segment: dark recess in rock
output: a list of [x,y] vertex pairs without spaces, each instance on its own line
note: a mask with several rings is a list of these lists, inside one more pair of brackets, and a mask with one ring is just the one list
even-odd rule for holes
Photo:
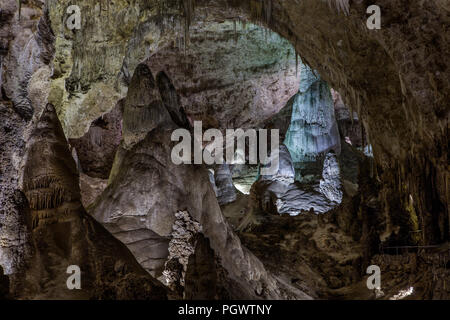
[[82,172],[92,177],[106,179],[108,179],[113,163],[116,152],[122,137],[122,113],[121,108],[122,102],[119,102],[114,109],[94,121],[86,134],[81,139],[69,139],[70,145],[75,149],[82,168]]

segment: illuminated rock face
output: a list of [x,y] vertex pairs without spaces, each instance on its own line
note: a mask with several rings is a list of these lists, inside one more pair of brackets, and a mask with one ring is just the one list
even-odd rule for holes
[[[113,167],[110,184],[89,212],[115,236],[126,244],[135,257],[147,271],[159,277],[166,262],[169,258],[170,245],[177,212],[187,211],[193,220],[201,224],[203,235],[209,239],[210,247],[220,260],[220,268],[226,270],[227,276],[219,281],[231,298],[285,298],[289,296],[306,299],[308,296],[291,286],[286,286],[265,270],[264,266],[254,255],[241,245],[239,239],[223,216],[205,166],[175,165],[171,159],[171,150],[175,144],[171,139],[172,132],[178,128],[164,105],[158,102],[157,96],[146,97],[154,103],[141,107],[141,101],[138,97],[150,93],[144,83],[151,84],[154,78],[146,65],[140,65],[133,76],[126,100],[124,114],[131,119],[137,119],[136,114],[151,112],[157,116],[147,123],[148,132],[144,139],[138,142],[129,149],[125,149],[125,138],[131,136],[128,127],[124,125],[123,139]],[[225,179],[225,188],[232,187],[231,174],[228,167],[222,167]],[[216,183],[221,189],[220,177],[216,176]],[[153,108],[145,111],[141,108]],[[144,125],[139,128],[144,131]]]
[[335,155],[333,152],[329,152],[325,158],[322,174],[323,178],[320,182],[320,186],[319,189],[322,194],[326,196],[329,200],[337,203],[341,203],[343,195],[341,183],[340,171],[339,164]]
[[[354,108],[367,131],[373,151],[373,168],[381,168],[376,177],[382,186],[372,195],[382,203],[379,216],[382,221],[366,221],[366,234],[375,227],[377,234],[394,243],[433,244],[448,241],[450,232],[448,201],[448,103],[450,96],[450,85],[448,69],[450,59],[449,34],[444,31],[450,20],[448,5],[443,4],[444,0],[409,0],[407,10],[400,1],[382,0],[377,1],[383,8],[383,32],[367,32],[360,13],[366,10],[367,1],[352,1],[348,18],[331,10],[325,1],[309,0],[272,0],[274,10],[267,25],[296,45],[297,52],[335,88],[341,92],[347,105]],[[112,109],[118,100],[125,97],[131,75],[138,64],[177,40],[174,28],[161,29],[157,6],[151,6],[150,0],[115,1],[114,6],[100,7],[87,0],[76,1],[83,11],[83,32],[73,32],[64,27],[66,8],[72,0],[46,1],[50,20],[43,17],[44,1],[27,1],[1,0],[0,39],[0,113],[0,263],[8,275],[25,256],[25,244],[29,242],[22,219],[28,206],[20,181],[25,147],[29,141],[28,133],[48,100],[54,104],[67,136],[75,138],[83,135],[93,120]],[[198,2],[194,26],[239,16],[250,21],[256,20],[248,5],[257,1],[211,1]],[[232,72],[242,78],[232,78],[242,90],[236,91],[234,86],[228,89],[237,99],[239,92],[245,93],[248,101],[257,95],[251,88],[272,85],[272,76],[265,77],[266,81],[255,80],[246,88],[241,84],[262,67],[258,62],[246,68],[246,73]],[[229,97],[222,88],[223,82],[212,82],[224,78],[218,75],[186,87],[181,80],[176,89],[185,93],[194,92],[190,97],[207,97],[194,90],[213,86],[208,97],[216,96],[218,102]],[[247,117],[240,117],[241,110],[231,102],[227,108],[220,107],[214,115],[226,113],[219,123],[249,124],[245,121],[260,116],[262,107],[256,102],[245,110]],[[234,33],[230,27],[221,37],[207,35],[197,54],[208,48],[213,53],[222,51],[211,46],[223,37],[224,47],[230,47]],[[190,110],[190,115],[216,124],[205,102],[202,108]],[[187,79],[193,66],[198,74],[205,74],[197,62],[195,54],[188,50],[186,67]],[[169,176],[174,186],[178,183],[174,176],[187,173],[167,170],[157,182],[164,184]],[[205,246],[205,251],[225,242],[219,236]],[[223,229],[221,225],[210,225],[210,234]],[[150,232],[138,233],[144,239],[158,236]],[[216,205],[214,210],[205,209],[205,217],[212,212],[220,218]],[[367,207],[362,217],[373,216],[372,207]],[[22,19],[18,20],[17,2],[22,4]],[[135,167],[142,163],[139,153],[135,153]],[[189,176],[178,184],[184,186],[192,183]],[[217,64],[208,74],[213,74],[223,66]],[[124,165],[119,173],[123,176],[129,172]],[[156,183],[151,189],[166,190]],[[281,94],[285,85],[275,84]],[[202,42],[202,32],[198,32],[200,37],[191,37]],[[131,119],[130,124],[139,124],[139,119]],[[342,166],[342,175],[345,179],[346,166]],[[159,248],[164,252],[166,244],[162,242]],[[174,10],[165,14],[184,14]],[[153,159],[154,167],[159,166],[158,159]],[[168,209],[162,203],[160,213]],[[277,267],[286,265],[277,259]],[[276,247],[270,237],[270,248]],[[104,240],[89,242],[106,244]],[[252,59],[240,59],[244,64]],[[127,154],[122,148],[118,153]]]
[[230,168],[228,164],[225,163],[217,166],[215,173],[215,184],[217,188],[217,196],[219,204],[222,205],[236,201],[236,190],[233,184],[232,175]]
[[330,150],[334,150],[336,154],[340,154],[340,140],[339,133],[334,113],[334,105],[328,84],[317,74],[307,66],[302,64],[301,71],[300,90],[292,101],[292,113],[291,122],[286,134],[284,142],[290,152],[296,171],[296,179],[302,181],[305,173],[300,171],[308,167],[308,163],[314,163],[319,157],[324,155]]
[[[335,204],[330,198],[320,190],[314,190],[294,181],[295,172],[291,156],[289,151],[285,145],[281,145],[279,157],[279,171],[274,175],[261,175],[256,186],[258,190],[260,202],[264,212],[269,213],[283,215],[285,214],[295,216],[312,209],[316,213],[324,213],[332,209]],[[338,174],[337,181],[332,180],[332,185],[336,184],[340,185],[340,178]],[[325,179],[329,184],[330,180],[328,177]],[[339,171],[339,167],[336,169]]]
[[270,176],[266,175],[261,176],[260,180],[272,180],[281,182],[288,185],[294,182],[294,178],[295,174],[293,165],[292,158],[288,149],[285,145],[281,145],[279,153],[279,168],[276,174]]
[[236,188],[237,189],[244,194],[249,194],[252,184],[259,178],[258,171],[258,165],[240,164],[234,164],[231,170],[233,178],[233,183]]
[[279,172],[273,176],[262,176],[260,180],[263,184],[265,180],[271,181],[263,193],[265,194],[263,202],[270,202],[274,212],[281,214],[297,215],[302,212],[312,209],[318,213],[325,213],[342,200],[342,188],[339,164],[336,157],[341,151],[340,136],[335,116],[334,102],[328,84],[320,78],[318,74],[305,65],[301,65],[300,87],[299,92],[291,99],[278,115],[265,122],[265,128],[277,128],[281,130],[281,135],[284,139],[284,145],[280,146]]

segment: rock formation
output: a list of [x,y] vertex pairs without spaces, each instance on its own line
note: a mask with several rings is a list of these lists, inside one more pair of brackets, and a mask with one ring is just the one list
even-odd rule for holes
[[115,155],[121,139],[122,131],[122,117],[121,104],[120,101],[114,109],[95,120],[91,125],[88,132],[82,138],[69,140],[71,146],[75,151],[80,164],[81,172],[93,178],[108,179],[111,170]]
[[[85,299],[183,298],[202,299],[328,298],[339,299],[448,299],[448,244],[450,233],[448,142],[449,116],[450,7],[445,0],[407,1],[377,0],[371,2],[359,0],[260,0],[158,1],[154,0],[76,1],[82,15],[80,30],[67,27],[69,0],[0,1],[0,298]],[[202,165],[176,165],[171,162],[172,132],[180,127],[190,132],[193,121],[203,121],[204,129],[251,128],[280,129],[283,145],[280,171],[272,176],[260,176],[256,165],[209,167]],[[378,264],[386,275],[385,286],[374,294],[365,288],[365,270],[369,264]],[[69,265],[79,265],[82,271],[82,290],[66,289]],[[367,6],[377,4],[382,10],[381,30],[367,28]],[[174,280],[169,288],[160,282],[164,271]],[[215,170],[215,180],[207,170]]]
[[215,185],[217,189],[217,196],[219,205],[224,205],[228,203],[236,201],[236,190],[233,183],[232,174],[230,168],[228,164],[225,163],[221,165],[218,165],[215,171]]
[[[152,84],[154,80],[149,68],[141,64],[133,76],[125,103],[124,115],[132,119],[140,119],[132,113],[159,115],[146,123],[147,128],[140,127],[139,131],[148,131],[147,135],[128,150],[121,151],[123,155],[114,165],[116,174],[91,213],[97,219],[120,240],[127,244],[140,263],[151,273],[159,277],[167,260],[173,226],[176,222],[176,213],[181,210],[188,212],[193,219],[202,226],[202,233],[209,241],[211,247],[227,274],[224,286],[230,297],[267,298],[308,297],[304,293],[279,283],[264,268],[261,262],[246,249],[240,245],[240,240],[224,219],[208,176],[207,170],[204,166],[176,165],[170,160],[171,148],[175,143],[170,140],[172,130],[177,127],[163,104],[156,102],[157,98],[144,84]],[[126,146],[126,139],[130,134],[124,124],[124,146]],[[126,193],[122,193],[125,185],[129,186]],[[150,103],[141,105],[142,98]],[[151,246],[153,250],[143,250]],[[135,125],[132,132],[136,132]]]
[[292,101],[292,111],[291,122],[286,134],[284,142],[290,152],[294,166],[297,169],[296,176],[297,181],[306,181],[314,179],[309,177],[315,175],[316,160],[321,156],[325,155],[329,150],[334,150],[336,154],[340,154],[340,138],[334,113],[334,106],[328,84],[319,77],[306,65],[302,64],[301,69],[300,85],[299,92]]
[[320,189],[321,193],[325,195],[329,200],[337,203],[341,203],[343,194],[341,184],[340,170],[335,153],[329,152],[326,156],[324,162],[324,168],[322,174],[323,178],[320,182]]
[[[67,142],[53,106],[48,104],[39,119],[28,140],[24,172],[24,191],[30,206],[30,211],[27,215],[32,246],[32,256],[22,271],[24,277],[15,289],[18,297],[38,299],[77,299],[81,298],[118,299],[166,299],[168,291],[159,283],[144,271],[125,246],[107,232],[102,226],[86,213],[81,203],[78,179],[75,163],[69,151]],[[66,284],[68,267],[74,265],[82,270],[81,290],[70,290]]]

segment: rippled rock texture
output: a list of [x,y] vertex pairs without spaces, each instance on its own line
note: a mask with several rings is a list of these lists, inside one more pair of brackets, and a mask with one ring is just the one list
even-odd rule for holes
[[324,162],[324,167],[322,175],[323,179],[320,180],[320,184],[319,188],[322,194],[323,194],[331,201],[337,203],[341,203],[343,195],[342,189],[341,182],[340,170],[336,155],[331,152],[326,155]]
[[[24,191],[30,207],[27,217],[33,252],[30,260],[22,271],[23,278],[16,290],[19,298],[48,299],[77,299],[81,298],[120,299],[166,299],[168,291],[159,283],[145,272],[125,246],[112,236],[96,221],[86,213],[81,203],[77,171],[61,126],[53,106],[48,104],[39,119],[28,142],[24,173]],[[72,265],[78,266],[82,271],[80,290],[69,290],[66,284],[67,278],[67,268]]]
[[[155,81],[147,65],[140,65],[132,79],[129,92],[125,102],[124,117],[124,143],[114,166],[114,175],[111,182],[91,212],[94,217],[100,221],[119,239],[127,245],[142,265],[156,277],[160,276],[167,261],[173,227],[176,221],[176,212],[187,211],[195,221],[201,225],[203,235],[209,239],[210,245],[226,274],[225,278],[221,283],[230,297],[265,298],[299,297],[308,298],[305,294],[295,289],[280,283],[267,272],[261,262],[240,244],[240,240],[224,219],[209,179],[207,169],[203,166],[182,165],[178,166],[171,161],[171,148],[176,144],[170,140],[172,131],[177,127],[163,104],[158,102],[157,96],[152,94],[155,90]],[[149,126],[144,139],[125,149],[127,136],[136,137],[135,132],[144,132],[144,125]],[[153,114],[152,120],[144,123],[138,121],[142,118],[136,114]],[[133,121],[138,120],[135,126],[126,127],[126,121]],[[132,133],[127,132],[127,128],[133,128]],[[147,101],[146,105],[140,102]]]
[[320,78],[315,72],[302,63],[301,69],[300,84],[299,92],[292,101],[292,111],[291,122],[286,134],[284,142],[290,152],[296,171],[296,179],[299,181],[307,181],[311,175],[315,176],[315,164],[319,157],[324,155],[330,150],[334,150],[336,154],[340,154],[340,137],[334,113],[334,104],[332,100],[330,89],[327,83]]
[[217,165],[214,175],[215,175],[215,185],[217,189],[217,198],[220,205],[224,205],[228,203],[233,202],[236,200],[237,193],[235,187],[233,183],[232,174],[229,165],[225,163],[221,165]]

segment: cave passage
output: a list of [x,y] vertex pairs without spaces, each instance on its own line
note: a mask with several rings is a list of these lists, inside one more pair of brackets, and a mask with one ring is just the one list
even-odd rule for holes
[[[372,1],[383,17],[377,28],[369,27],[367,1],[335,0],[219,0],[203,1],[117,0],[113,5],[82,0],[73,5],[69,0],[24,1],[4,0],[0,13],[0,299],[197,300],[267,300],[356,299],[360,300],[449,299],[450,234],[448,137],[449,115],[450,7],[442,0],[411,0],[408,8],[389,0]],[[187,161],[174,161],[174,153]]]

